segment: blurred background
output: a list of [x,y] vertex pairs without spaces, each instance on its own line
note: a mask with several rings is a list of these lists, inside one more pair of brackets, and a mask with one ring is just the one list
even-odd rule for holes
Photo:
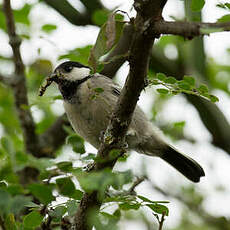
[[[218,96],[219,102],[214,104],[202,98],[182,94],[174,96],[157,94],[155,86],[149,87],[143,92],[138,103],[143,109],[151,120],[163,131],[168,141],[182,151],[198,161],[204,168],[206,175],[199,184],[193,184],[160,159],[152,158],[135,153],[130,154],[126,162],[122,163],[117,163],[115,169],[123,170],[132,169],[134,175],[139,177],[144,176],[148,178],[136,188],[137,193],[153,200],[169,200],[169,214],[164,225],[164,229],[177,230],[184,229],[188,230],[196,229],[201,230],[230,229],[230,175],[229,171],[230,157],[230,41],[229,32],[221,32],[189,40],[176,36],[163,36],[155,42],[151,58],[149,74],[150,78],[159,72],[182,80],[184,75],[193,76],[198,84],[206,84],[214,95]],[[109,12],[118,9],[126,11],[130,17],[135,16],[135,11],[132,7],[133,1],[110,0],[93,1],[79,0],[12,0],[18,34],[22,37],[21,53],[26,69],[27,84],[30,106],[36,125],[36,133],[41,134],[54,123],[56,119],[64,113],[59,93],[55,86],[50,87],[43,98],[38,97],[38,90],[47,75],[60,63],[66,60],[72,60],[87,64],[90,49],[95,42],[101,25],[107,20]],[[202,12],[192,12],[188,6],[191,1],[169,0],[164,9],[163,14],[165,20],[185,20],[211,22],[221,21],[230,16],[230,7],[224,7],[224,1],[206,1]],[[6,137],[11,140],[15,152],[21,151],[23,145],[21,129],[15,112],[12,93],[4,84],[0,82],[0,138]],[[0,11],[0,75],[9,76],[14,73],[14,65],[12,61],[12,53],[6,29],[4,15]],[[140,211],[134,211],[126,212],[120,223],[120,229],[138,229],[147,230],[156,229],[151,212],[145,208]],[[14,182],[15,173],[19,172],[24,166],[24,155],[18,157],[13,163],[11,158],[7,158],[1,146],[0,151],[0,181]],[[77,166],[79,157],[72,149],[70,145],[64,142],[56,152],[55,157],[56,162],[69,159]],[[129,69],[128,63],[124,62],[115,74],[115,81],[123,85]],[[96,149],[85,142],[86,152],[96,153]]]

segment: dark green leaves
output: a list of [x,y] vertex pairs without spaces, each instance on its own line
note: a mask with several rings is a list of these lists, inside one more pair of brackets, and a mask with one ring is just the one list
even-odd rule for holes
[[84,140],[79,136],[75,134],[68,136],[66,140],[66,143],[71,145],[74,152],[82,154],[86,152],[85,151]]
[[40,184],[30,184],[28,188],[30,191],[41,203],[46,205],[50,203],[51,201],[55,200],[54,196],[52,194],[52,189],[46,185]]
[[74,184],[72,180],[70,179],[72,178],[66,177],[64,178],[60,178],[56,180],[56,182],[58,189],[59,193],[65,196],[73,198],[77,200],[80,200],[82,197],[83,193],[79,190],[76,189]]
[[168,210],[167,206],[161,204],[155,203],[157,204],[147,204],[146,206],[150,208],[150,209],[156,213],[160,214],[164,214],[164,215],[168,216],[169,212],[169,208]]
[[209,93],[209,91],[206,85],[201,85],[197,88],[195,84],[195,80],[193,77],[189,76],[184,76],[183,80],[177,80],[173,77],[167,77],[165,74],[161,73],[157,73],[155,78],[150,80],[150,84],[155,85],[162,85],[166,88],[159,88],[158,87],[157,92],[163,95],[169,94],[170,93],[174,95],[178,94],[179,93],[184,93],[191,94],[204,97],[204,98],[208,99],[212,102],[217,102],[218,98],[215,96]]

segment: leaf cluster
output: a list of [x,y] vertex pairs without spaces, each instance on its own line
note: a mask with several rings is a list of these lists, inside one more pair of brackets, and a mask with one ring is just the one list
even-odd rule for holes
[[183,93],[190,94],[203,97],[210,100],[212,102],[217,102],[220,100],[214,95],[210,94],[207,86],[203,84],[197,87],[196,88],[195,79],[192,77],[188,76],[184,76],[183,80],[177,80],[176,78],[172,77],[168,77],[164,74],[162,73],[158,73],[157,75],[156,73],[156,78],[150,80],[150,85],[161,85],[165,87],[163,88],[159,88],[158,87],[157,92],[163,95],[169,94],[176,95],[180,93]]

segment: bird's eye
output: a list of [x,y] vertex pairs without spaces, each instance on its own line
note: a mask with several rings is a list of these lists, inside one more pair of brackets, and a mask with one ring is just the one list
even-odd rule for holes
[[71,66],[65,66],[64,69],[66,72],[72,72],[70,71],[74,68]]

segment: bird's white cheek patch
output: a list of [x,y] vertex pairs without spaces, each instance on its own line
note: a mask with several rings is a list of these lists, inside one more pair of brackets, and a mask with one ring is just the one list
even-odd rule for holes
[[68,74],[67,75],[69,80],[73,81],[78,80],[80,80],[84,78],[90,74],[90,69],[88,68],[73,68],[71,72]]

